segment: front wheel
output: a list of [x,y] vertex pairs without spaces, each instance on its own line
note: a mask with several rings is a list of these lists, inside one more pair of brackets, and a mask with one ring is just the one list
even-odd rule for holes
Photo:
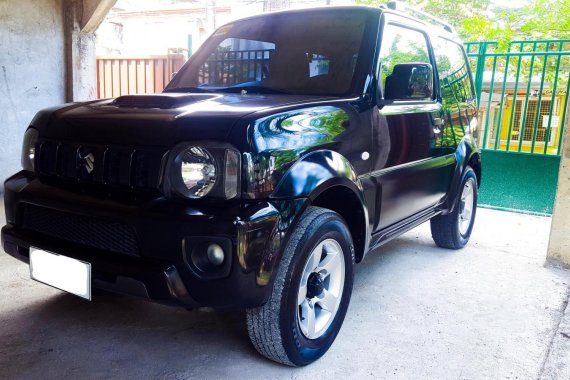
[[343,219],[336,212],[311,206],[303,216],[290,238],[284,251],[276,277],[272,294],[268,302],[260,307],[247,310],[247,324],[249,336],[256,350],[269,359],[292,366],[301,366],[309,364],[321,357],[329,348],[338,334],[346,313],[352,291],[354,252],[351,236]]
[[437,245],[444,248],[455,249],[463,248],[469,240],[473,227],[475,219],[477,204],[478,193],[477,178],[472,168],[468,166],[464,173],[461,184],[461,190],[455,202],[454,211],[448,214],[435,217],[430,220],[432,237]]

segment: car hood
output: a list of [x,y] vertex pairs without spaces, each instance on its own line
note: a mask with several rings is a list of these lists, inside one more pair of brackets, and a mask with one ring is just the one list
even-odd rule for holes
[[68,104],[62,107],[44,110],[38,114],[32,123],[40,132],[40,136],[44,138],[70,141],[106,144],[166,146],[171,146],[181,141],[196,140],[225,140],[238,120],[247,115],[274,108],[325,100],[321,97],[298,95],[200,94],[164,93],[155,95],[135,95],[91,102]]

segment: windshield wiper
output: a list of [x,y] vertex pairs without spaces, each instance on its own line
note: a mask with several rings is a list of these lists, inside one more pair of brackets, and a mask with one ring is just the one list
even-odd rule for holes
[[218,88],[213,89],[196,87],[179,87],[175,88],[171,88],[163,91],[164,92],[171,93],[175,92],[188,93],[192,92],[199,93],[209,93],[218,91]]
[[268,94],[291,94],[282,90],[261,86],[240,86],[239,85],[235,86],[216,89],[220,92],[231,93],[239,93],[245,90],[247,93]]
[[172,88],[162,91],[168,93],[177,92],[192,93],[190,92],[203,93],[221,92],[228,93],[240,93],[245,90],[247,93],[266,94],[291,94],[285,91],[261,86],[245,86],[235,85],[237,86],[225,87],[182,87]]

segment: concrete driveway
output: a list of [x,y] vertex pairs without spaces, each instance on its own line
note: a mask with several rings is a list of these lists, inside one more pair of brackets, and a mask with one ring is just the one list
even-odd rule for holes
[[28,268],[5,254],[0,254],[0,378],[36,378],[40,379],[83,378],[229,378],[252,379],[310,378],[469,379],[498,378],[505,379],[570,378],[570,312],[564,313],[569,297],[570,271],[543,266],[550,222],[548,218],[479,209],[475,229],[469,247],[457,252],[436,248],[431,239],[428,225],[423,225],[369,255],[357,268],[353,297],[344,326],[329,353],[315,364],[299,369],[278,365],[259,357],[248,341],[243,311],[191,312],[97,291],[91,303],[29,280]]

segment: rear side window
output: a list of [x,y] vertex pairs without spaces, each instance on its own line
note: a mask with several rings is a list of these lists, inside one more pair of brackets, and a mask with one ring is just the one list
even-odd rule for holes
[[459,103],[472,101],[475,97],[464,52],[460,45],[444,38],[439,37],[434,40],[434,50],[440,83],[442,96],[444,102],[454,102]]
[[386,78],[393,73],[394,66],[399,64],[416,62],[417,63],[430,63],[426,36],[421,32],[411,29],[390,24],[387,24],[384,28],[382,39],[380,54],[380,73],[381,89],[384,90]]

